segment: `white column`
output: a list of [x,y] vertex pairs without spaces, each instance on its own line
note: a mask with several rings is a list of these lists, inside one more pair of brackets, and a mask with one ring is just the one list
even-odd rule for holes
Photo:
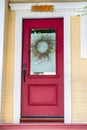
[[5,12],[5,0],[0,0],[0,120],[1,118],[1,99],[2,85],[2,71],[3,57],[3,53],[4,39],[4,26]]

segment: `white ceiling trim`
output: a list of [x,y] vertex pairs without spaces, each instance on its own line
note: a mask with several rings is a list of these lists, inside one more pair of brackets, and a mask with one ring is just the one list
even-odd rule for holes
[[54,7],[54,12],[83,12],[81,11],[86,12],[87,10],[87,9],[83,8],[87,5],[87,2],[69,2],[65,3],[67,2],[60,3],[62,2],[58,2],[56,3],[9,3],[9,5],[12,11],[26,11],[31,12],[31,10],[32,6],[37,5],[53,5]]

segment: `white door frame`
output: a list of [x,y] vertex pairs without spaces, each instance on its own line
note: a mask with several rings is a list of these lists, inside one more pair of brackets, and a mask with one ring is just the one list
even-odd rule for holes
[[[87,4],[87,2],[81,2],[83,3],[77,2],[72,2],[68,3],[43,3],[43,5],[50,5],[50,4],[54,6],[54,12],[46,12],[41,13],[37,12],[31,12],[31,9],[32,5],[36,5],[36,3],[30,4],[9,4],[11,8],[12,11],[13,9],[16,13],[15,30],[15,50],[14,67],[14,96],[13,119],[13,123],[18,123],[20,122],[21,112],[21,68],[22,50],[22,20],[26,18],[28,19],[45,18],[60,18],[60,17],[64,18],[64,122],[67,123],[71,123],[71,55],[70,38],[70,16],[77,15],[79,10]],[[42,6],[42,3],[41,4]]]

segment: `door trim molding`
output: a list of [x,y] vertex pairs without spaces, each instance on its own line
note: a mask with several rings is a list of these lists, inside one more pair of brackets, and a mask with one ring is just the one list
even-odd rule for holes
[[[70,37],[70,16],[74,16],[78,14],[78,10],[74,12],[73,8],[80,8],[86,5],[84,4],[87,4],[87,2],[81,3],[81,2],[71,2],[69,3],[57,3],[53,4],[55,8],[60,7],[61,10],[64,8],[64,7],[69,7],[69,9],[73,10],[73,11],[67,11],[67,8],[63,11],[60,11],[58,13],[58,9],[51,13],[52,12],[47,13],[43,12],[43,16],[42,13],[36,12],[35,13],[30,11],[30,8],[32,4],[10,4],[11,10],[15,10],[16,12],[16,19],[15,24],[16,22],[15,33],[15,51],[14,68],[14,95],[13,118],[13,123],[18,123],[20,122],[21,112],[21,66],[22,48],[22,20],[26,18],[30,19],[41,18],[60,18],[60,17],[64,18],[64,123],[71,123],[71,54]],[[73,3],[73,5],[71,4]]]
[[[14,107],[13,122],[15,123],[19,123],[19,122],[21,115],[20,116],[21,112],[21,64],[22,48],[22,19],[27,18],[29,19],[34,18],[41,18],[43,17],[42,16],[40,17],[40,13],[39,16],[33,13],[33,16],[32,13],[27,13],[29,14],[24,13],[16,12],[16,20],[15,37],[15,55],[14,64],[15,62],[14,69],[14,105],[13,109]],[[67,123],[71,123],[71,65],[70,61],[71,63],[71,58],[70,53],[71,55],[70,48],[70,16],[62,16],[64,19],[64,122]],[[43,18],[60,18],[60,16],[58,17],[58,14],[53,14],[49,17],[49,13],[48,15],[46,14]],[[67,26],[68,24],[68,28]],[[65,33],[66,32],[68,33]]]

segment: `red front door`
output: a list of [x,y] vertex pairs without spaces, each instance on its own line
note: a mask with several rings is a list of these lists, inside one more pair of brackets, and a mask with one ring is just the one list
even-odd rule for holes
[[64,80],[63,61],[63,18],[52,18],[48,19],[24,19],[23,22],[23,33],[22,52],[22,101],[21,99],[22,107],[22,114],[21,112],[22,117],[48,117],[52,118],[55,117],[60,117],[60,118],[64,116]]

